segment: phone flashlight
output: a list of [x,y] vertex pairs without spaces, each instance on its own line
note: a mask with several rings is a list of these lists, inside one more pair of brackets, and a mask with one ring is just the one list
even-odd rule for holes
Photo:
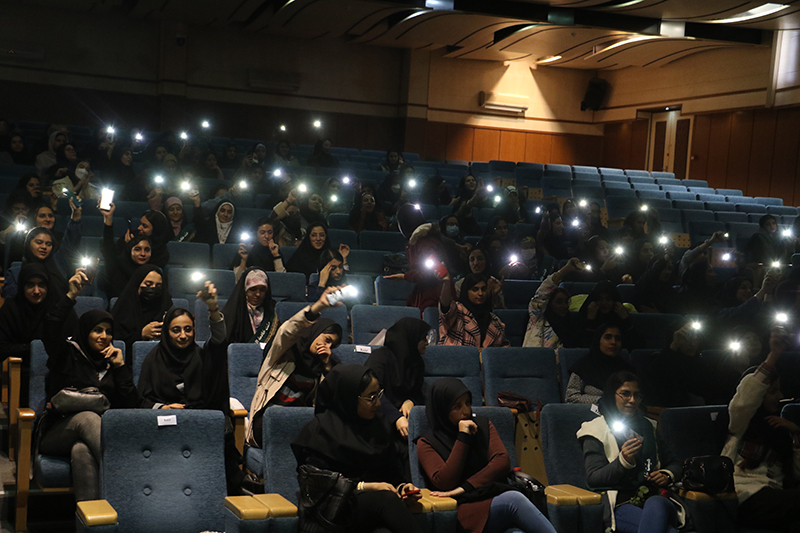
[[180,137],[182,140],[186,140],[188,139],[188,135],[185,131],[180,133]]
[[280,167],[273,172],[273,176],[278,177],[280,177],[282,174]]
[[87,257],[82,257],[81,262],[81,266],[84,267],[88,267],[91,263],[91,259]]
[[729,233],[726,232],[724,235],[724,238],[728,239],[729,237]]
[[592,271],[592,265],[587,263],[586,265],[585,263],[585,269],[588,271]]
[[731,341],[729,345],[729,349],[732,351],[739,351],[741,348],[741,343],[737,341]]
[[574,227],[578,227],[579,225],[579,221],[578,219],[574,219],[571,224]]
[[433,269],[435,265],[435,261],[431,258],[427,258],[425,262],[425,267],[429,269]]
[[187,191],[190,190],[191,186],[189,182],[187,181],[186,181],[181,184],[181,188],[183,191]]
[[421,211],[421,207],[420,204],[414,204],[414,208]]
[[201,123],[202,128],[207,129],[211,126],[210,125],[209,121],[205,120]]
[[542,213],[541,212],[541,208],[540,207],[536,207],[535,209],[535,213],[538,214]]
[[298,191],[301,193],[306,193],[308,190],[307,186],[304,184],[300,184],[298,187]]
[[518,256],[514,254],[513,253],[510,257],[510,263],[514,263],[518,262]]
[[195,282],[201,281],[206,277],[203,273],[199,271],[196,271],[191,274],[191,280]]
[[349,184],[350,182],[350,178],[348,176],[344,176],[342,179],[342,182],[345,184]]
[[582,207],[586,207],[588,204],[588,202],[584,199],[583,199],[579,201],[579,206]]
[[337,195],[331,195],[330,200],[330,201],[335,203],[336,201],[337,203],[338,199]]
[[730,261],[731,259],[731,254],[729,253],[724,253],[721,258],[722,258],[723,261]]
[[783,237],[791,237],[793,233],[792,230],[793,229],[788,228],[786,230],[785,228],[782,232]]
[[250,240],[250,236],[249,233],[246,232],[242,232],[240,236],[240,240],[244,242],[248,242]]
[[164,182],[164,180],[162,176],[159,175],[154,177],[154,180],[156,184],[163,184]]
[[781,265],[782,264],[778,261],[773,261],[771,264],[772,267],[775,268],[779,268]]
[[243,180],[239,182],[239,187],[242,189],[247,189],[248,187],[247,181]]
[[780,312],[776,314],[775,318],[776,322],[780,323],[784,323],[788,322],[788,316],[785,312]]
[[23,223],[17,223],[16,226],[16,231],[20,232],[24,232],[26,228],[25,224]]
[[496,204],[501,202],[501,197],[499,195],[495,195],[494,198],[495,205]]
[[624,432],[626,428],[626,426],[623,422],[619,421],[615,421],[612,425],[612,431],[619,434]]
[[486,189],[489,192],[493,192],[493,188],[494,189],[492,185],[488,185],[487,184]]
[[142,141],[144,138],[142,134],[140,133],[136,133],[135,136],[135,140],[138,141]]
[[313,124],[314,127],[318,129],[322,127],[322,124],[320,120],[315,120]]
[[691,324],[691,328],[696,331],[698,331],[702,329],[702,325],[701,322],[697,321],[693,321]]
[[114,192],[112,189],[104,188],[101,192],[101,198],[100,202],[99,209],[104,210],[111,210],[111,203],[113,202]]
[[415,188],[417,184],[415,179],[410,179],[408,182],[408,187],[413,189],[414,188]]
[[667,244],[668,242],[668,237],[662,235],[659,239],[659,243],[663,245]]
[[643,211],[647,211],[649,207],[648,206],[647,204],[643,204],[640,206],[640,210]]
[[285,132],[286,131],[286,127],[285,125],[281,125],[279,128],[281,132],[282,131]]
[[108,126],[106,130],[107,134],[112,134],[112,136],[115,132],[115,128],[112,126]]
[[624,248],[621,246],[619,246],[615,248],[614,251],[616,255],[623,255],[624,253]]

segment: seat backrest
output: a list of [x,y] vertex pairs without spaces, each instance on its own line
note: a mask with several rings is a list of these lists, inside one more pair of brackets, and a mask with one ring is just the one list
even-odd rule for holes
[[353,344],[367,344],[371,340],[383,329],[388,329],[401,318],[405,317],[420,318],[420,309],[407,307],[393,306],[354,305],[351,311],[351,315],[353,332]]
[[557,380],[558,371],[555,353],[551,348],[485,348],[482,353],[485,382],[486,405],[497,406],[497,393],[508,390],[524,396],[535,402],[552,403],[560,402],[560,395]]
[[[508,453],[512,469],[517,466],[517,460],[515,448],[515,422],[514,417],[510,409],[497,407],[473,407],[473,413],[478,415],[487,417],[494,426]],[[416,487],[428,488],[418,458],[416,440],[429,426],[425,408],[421,406],[415,406],[411,411],[409,418],[409,433],[408,437],[409,449],[409,461],[411,469],[412,481]]]
[[245,408],[249,410],[257,385],[258,374],[264,358],[260,344],[252,343],[238,343],[228,345],[228,373],[230,396],[237,399]]
[[131,357],[129,361],[133,375],[134,383],[138,385],[142,365],[145,358],[159,343],[159,341],[137,341],[133,343]]
[[[205,269],[209,268],[210,264],[210,246],[206,243],[170,241],[166,244],[170,255],[169,265],[180,266],[184,268]],[[237,235],[233,237],[237,239],[241,236]]]
[[225,243],[225,244],[216,243],[212,247],[212,253],[213,257],[212,266],[215,269],[226,269],[230,267],[238,251],[238,244]]
[[[281,323],[285,322],[303,309],[311,304],[307,302],[296,302],[282,301],[277,303],[275,308],[277,316]],[[342,339],[343,342],[347,340],[348,330],[348,315],[346,306],[341,306],[332,308],[325,308],[320,316],[333,320],[339,324],[342,328],[344,339]]]
[[636,313],[631,315],[631,319],[635,330],[641,332],[648,332],[644,335],[645,343],[644,348],[663,348],[665,342],[668,342],[667,337],[667,332],[671,325],[683,319],[681,315],[673,314],[645,313]]
[[522,346],[529,318],[527,309],[498,309],[493,312],[505,325],[505,336],[512,346]]
[[353,364],[364,365],[366,361],[373,351],[381,347],[382,346],[348,344],[340,344],[338,347],[332,350],[332,354],[343,364]]
[[541,416],[541,427],[542,449],[547,477],[550,484],[568,484],[583,488],[588,488],[586,480],[583,451],[576,435],[582,424],[593,419],[597,416],[591,410],[591,406],[584,404],[548,404],[543,408]]
[[376,275],[381,274],[383,270],[384,257],[387,252],[374,250],[368,250],[360,249],[351,251],[348,257],[348,263],[352,272],[357,273],[368,273]]
[[712,455],[719,455],[724,445],[727,434],[728,411],[726,405],[673,408],[664,409],[659,416],[659,429],[663,442],[667,444],[675,458],[681,461],[695,456]]
[[527,309],[530,301],[540,287],[542,282],[538,280],[534,281],[522,280],[506,280],[503,284],[503,293],[507,309]]
[[79,317],[86,312],[92,310],[105,310],[105,303],[102,298],[94,296],[76,296],[76,303],[74,308]]
[[403,252],[405,249],[406,239],[402,234],[396,231],[374,231],[364,230],[359,235],[359,239],[360,249],[365,250],[382,251],[396,253]]
[[414,288],[414,284],[401,280],[386,279],[379,275],[375,280],[375,288],[376,300],[379,305],[405,306],[408,297]]
[[[196,332],[195,335],[196,342],[210,340],[210,327],[208,307],[200,300],[192,299],[194,303],[195,325]],[[227,302],[227,298],[218,298],[218,304],[220,309],[224,309]]]
[[[227,494],[224,463],[224,417],[222,412],[213,410],[177,410],[165,415],[163,411],[140,409],[113,409],[104,414],[101,432],[103,453],[101,464],[102,495],[119,514],[119,532],[164,531],[192,533],[205,530],[223,530],[225,523],[224,501]],[[173,423],[168,423],[163,419],[172,417]]]
[[299,302],[305,301],[306,279],[304,274],[297,272],[268,272],[268,276],[271,287],[273,299],[277,301],[284,300]]
[[306,424],[314,418],[314,407],[291,407],[273,406],[265,410],[263,417],[264,467],[264,487],[266,493],[278,493],[293,503],[298,504],[297,461],[291,448],[291,444]]
[[561,382],[562,395],[562,399],[565,398],[566,389],[570,376],[569,370],[576,362],[589,353],[589,348],[561,348],[558,352],[558,365]]
[[[229,298],[232,293],[236,283],[234,274],[232,270],[210,269],[201,269],[169,268],[170,287],[170,291],[173,296],[179,298],[185,298],[190,301],[194,300],[198,291],[202,288],[205,280],[210,280],[215,286],[218,292],[219,298]],[[194,274],[198,272],[203,275],[203,280],[194,280]]]
[[423,359],[425,363],[425,382],[429,387],[438,380],[445,377],[455,377],[461,380],[469,389],[472,394],[472,406],[483,406],[483,382],[481,372],[481,364],[479,352],[476,347],[456,346],[428,346]]

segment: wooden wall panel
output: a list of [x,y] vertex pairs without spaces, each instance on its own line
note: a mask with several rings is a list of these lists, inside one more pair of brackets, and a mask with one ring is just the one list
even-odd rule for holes
[[419,118],[406,118],[405,125],[403,151],[417,153],[423,156],[426,148],[426,139],[427,121]]
[[797,156],[796,171],[794,179],[794,191],[793,200],[789,203],[788,199],[784,198],[784,205],[790,205],[797,206],[800,202],[800,151],[798,151]]
[[691,153],[690,178],[694,179],[705,180],[708,176],[708,159],[709,143],[711,124],[711,115],[700,115],[695,117],[694,126],[694,133],[691,148]]
[[448,125],[444,123],[428,122],[425,136],[426,144],[424,152],[420,154],[424,160],[439,159],[446,160],[447,138],[447,129]]
[[474,133],[475,127],[454,124],[447,125],[447,138],[446,159],[451,160],[462,160],[469,161],[473,159]]
[[666,143],[667,121],[664,120],[655,122],[655,128],[653,152],[653,163],[652,170],[660,172],[665,171],[664,164],[665,149]]
[[630,154],[632,127],[630,122],[606,124],[604,130],[602,166],[613,168],[626,168]]
[[685,118],[677,120],[676,127],[676,133],[674,153],[674,159],[673,170],[677,179],[686,179],[687,162],[689,151],[689,142],[691,123],[691,119]]
[[527,133],[526,138],[525,161],[530,162],[538,162],[544,164],[551,163],[550,157],[552,140],[553,136],[548,134],[540,133]]
[[552,142],[550,162],[554,164],[571,164],[571,162],[578,159],[578,154],[577,143],[566,136],[557,136],[553,138]]
[[726,181],[730,140],[731,119],[729,113],[712,115],[710,130],[710,135],[708,149],[708,165],[706,178],[709,182],[718,183],[723,183]]
[[800,147],[800,109],[786,109],[777,114],[776,130],[773,157],[772,172],[769,192],[769,196],[784,198],[787,204],[794,201],[794,178],[796,174],[797,154]]
[[[754,115],[753,111],[733,112],[731,123],[730,144],[727,179],[719,183],[714,182],[708,185],[718,188],[727,188],[745,190],[747,189],[752,138],[753,133]],[[691,170],[694,177],[694,165]]]
[[476,128],[474,136],[473,155],[472,160],[477,161],[487,161],[499,159],[500,151],[500,130],[487,129],[483,128]]
[[[633,169],[647,169],[647,154],[649,131],[649,120],[642,119],[633,121],[631,130],[630,143],[630,148],[626,168]],[[604,153],[605,151],[605,139],[604,141]]]
[[761,109],[756,111],[755,114],[748,179],[748,184],[744,194],[751,196],[769,196],[777,117],[774,110]]
[[500,136],[500,147],[499,158],[502,160],[518,162],[525,160],[526,150],[526,133],[517,131],[508,131],[502,130]]

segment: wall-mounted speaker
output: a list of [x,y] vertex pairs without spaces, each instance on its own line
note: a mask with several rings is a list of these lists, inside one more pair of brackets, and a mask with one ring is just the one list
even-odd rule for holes
[[592,78],[589,82],[583,101],[581,103],[581,110],[584,111],[588,109],[594,111],[599,110],[605,99],[609,88],[609,84],[605,79],[597,78]]

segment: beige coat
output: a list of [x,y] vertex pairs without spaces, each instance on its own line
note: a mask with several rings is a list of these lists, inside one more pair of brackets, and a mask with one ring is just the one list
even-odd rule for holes
[[[310,304],[281,325],[275,336],[270,350],[259,371],[257,386],[249,411],[249,418],[255,416],[282,388],[295,369],[295,363],[290,349],[299,339],[302,332],[313,324],[305,318],[305,314],[310,308]],[[256,445],[250,420],[248,420],[246,431],[246,443],[252,446]]]

